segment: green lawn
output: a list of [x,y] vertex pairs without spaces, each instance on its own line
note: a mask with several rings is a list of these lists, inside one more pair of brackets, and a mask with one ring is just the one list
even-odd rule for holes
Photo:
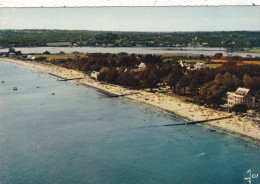
[[50,55],[36,55],[36,59],[38,57],[46,57],[47,60],[60,59],[66,59],[70,58],[74,59],[76,57],[72,55],[58,55],[52,54]]
[[221,64],[206,64],[206,66],[210,68],[214,68],[221,67],[223,65]]
[[258,49],[249,49],[248,52],[256,53],[260,53],[260,48],[256,48]]
[[256,48],[254,49],[250,49],[242,51],[240,52],[244,52],[255,53],[260,53],[260,48]]

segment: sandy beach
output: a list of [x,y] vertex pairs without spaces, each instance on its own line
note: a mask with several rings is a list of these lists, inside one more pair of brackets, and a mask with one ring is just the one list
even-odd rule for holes
[[[162,109],[182,117],[188,120],[192,121],[196,121],[216,118],[230,116],[231,114],[226,112],[218,111],[207,108],[183,101],[182,99],[177,97],[165,95],[160,93],[153,93],[147,92],[143,90],[133,90],[125,88],[121,86],[102,83],[92,79],[87,75],[79,71],[68,69],[53,65],[42,64],[33,62],[10,59],[5,58],[1,58],[1,61],[4,61],[20,65],[37,71],[49,73],[53,75],[59,76],[66,79],[77,78],[84,78],[82,79],[75,80],[76,82],[96,88],[113,94],[119,95],[133,93],[135,94],[124,96],[126,98],[154,106]],[[260,143],[260,129],[259,125],[252,121],[240,117],[234,116],[232,118],[208,122],[204,124],[210,127],[219,130],[248,139],[254,140]]]

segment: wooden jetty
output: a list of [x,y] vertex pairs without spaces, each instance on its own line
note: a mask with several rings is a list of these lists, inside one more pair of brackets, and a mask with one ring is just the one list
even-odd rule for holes
[[110,98],[111,97],[121,97],[129,95],[138,94],[140,92],[136,92],[134,93],[129,93],[118,95],[111,95],[107,96]]
[[71,80],[84,79],[82,78],[73,78],[71,79],[57,79],[57,81],[67,81]]
[[[49,74],[53,76],[58,77],[57,80],[58,81],[67,81],[71,80],[84,79],[82,78],[75,78],[67,79],[57,75],[50,73]],[[60,78],[60,79],[59,80],[59,78]]]
[[175,124],[168,124],[163,126],[170,126],[185,125],[192,125],[196,124],[209,122],[212,121],[220,120],[225,119],[232,118],[232,115],[224,117],[222,117],[213,119],[209,119],[198,121],[187,122],[183,123]]

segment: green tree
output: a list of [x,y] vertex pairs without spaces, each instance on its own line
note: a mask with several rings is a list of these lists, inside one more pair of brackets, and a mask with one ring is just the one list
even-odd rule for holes
[[46,60],[46,57],[38,57],[34,59],[37,61],[42,61]]
[[214,56],[215,59],[220,59],[224,56],[223,55],[220,51],[220,53],[216,53]]
[[16,53],[15,48],[10,47],[8,53],[12,53],[10,52],[15,53],[15,51]]
[[118,76],[118,71],[115,69],[110,69],[106,74],[105,78],[106,82],[111,83],[116,83],[116,80]]
[[260,82],[260,77],[253,77],[253,78],[251,77],[247,74],[245,74],[243,78],[243,82],[245,87],[250,89],[251,91],[255,91],[259,90]]
[[123,73],[119,73],[119,75],[117,79],[117,83],[124,86],[134,87],[135,88],[139,87],[139,80],[137,79],[132,75],[128,72],[121,72]]
[[152,73],[148,75],[144,78],[143,83],[143,87],[146,88],[150,88],[151,92],[152,91],[154,90],[152,89],[157,87],[157,80],[158,82],[157,76],[153,73]]
[[216,76],[214,81],[209,82],[204,85],[203,86],[201,90],[200,101],[207,104],[215,106],[218,106],[224,103],[225,102],[223,99],[225,96],[227,91],[231,91],[235,90],[238,86],[240,82],[238,78],[237,77],[233,75],[233,76],[229,73],[228,72],[223,75],[219,73]]
[[177,63],[174,63],[171,73],[167,76],[165,82],[166,80],[166,83],[171,87],[169,88],[173,89],[174,93],[176,93],[176,87],[180,80],[183,75],[182,67]]
[[99,81],[104,81],[107,73],[110,69],[107,67],[102,67],[99,72],[99,76],[98,74],[97,78]]
[[183,75],[185,76],[182,76],[179,82],[181,87],[182,87],[184,91],[184,96],[186,92],[186,87],[189,86],[190,82],[190,81],[187,75]]

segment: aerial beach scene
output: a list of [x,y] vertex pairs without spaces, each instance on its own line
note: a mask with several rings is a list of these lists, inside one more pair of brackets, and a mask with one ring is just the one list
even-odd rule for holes
[[260,183],[260,39],[260,6],[245,6],[237,7],[228,6],[224,7],[128,7],[42,8],[0,8],[0,175],[0,184],[19,183],[206,183]]

